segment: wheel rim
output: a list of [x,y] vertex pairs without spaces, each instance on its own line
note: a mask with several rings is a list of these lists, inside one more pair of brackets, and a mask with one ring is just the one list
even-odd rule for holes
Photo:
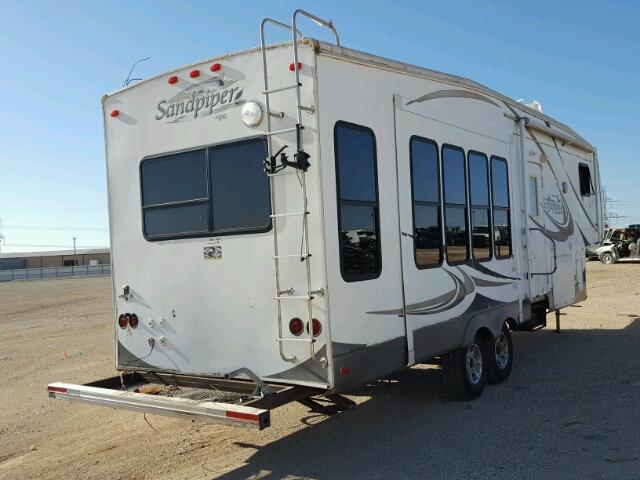
[[495,342],[495,348],[494,348],[496,364],[500,370],[504,370],[507,366],[509,361],[509,346],[507,338],[505,334],[502,332]]
[[472,384],[478,384],[482,378],[483,366],[481,350],[478,344],[474,343],[467,348],[466,355],[466,362],[465,362],[467,377]]
[[607,254],[603,255],[603,263],[608,264],[610,264],[612,261],[612,256],[610,254]]

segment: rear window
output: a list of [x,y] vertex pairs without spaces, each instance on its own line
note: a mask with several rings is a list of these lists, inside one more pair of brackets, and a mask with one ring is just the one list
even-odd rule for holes
[[154,240],[264,231],[271,227],[268,177],[263,173],[263,162],[267,155],[265,139],[259,138],[245,141],[144,159],[140,166],[144,234],[147,239]]

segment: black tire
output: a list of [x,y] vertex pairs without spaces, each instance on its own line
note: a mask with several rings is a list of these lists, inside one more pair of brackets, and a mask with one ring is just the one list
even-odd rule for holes
[[506,323],[502,327],[501,333],[498,337],[487,342],[487,350],[485,356],[487,359],[487,378],[490,383],[495,384],[503,382],[508,378],[512,368],[513,362],[513,346],[510,331]]
[[[487,378],[487,373],[485,355],[486,347],[483,347],[483,340],[477,335],[472,344],[466,347],[460,348],[442,356],[442,366],[444,378],[444,384],[448,394],[453,398],[465,401],[471,400],[478,397],[482,392],[486,384]],[[469,368],[466,367],[469,362]]]
[[606,252],[601,255],[600,260],[603,264],[611,264],[615,263],[615,259],[612,253],[608,252]]

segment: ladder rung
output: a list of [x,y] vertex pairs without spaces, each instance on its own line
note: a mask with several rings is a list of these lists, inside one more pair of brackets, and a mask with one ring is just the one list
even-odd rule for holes
[[291,85],[274,89],[267,90],[263,90],[263,94],[267,95],[273,93],[279,92],[296,88],[302,86],[302,83],[299,83]]
[[284,300],[282,299],[291,300],[303,300],[301,299],[307,300],[311,300],[315,297],[309,296],[275,296],[274,299],[279,300]]
[[296,342],[314,343],[317,341],[314,339],[312,340],[308,338],[277,338],[276,340],[279,342],[287,342],[285,341]]
[[305,212],[288,212],[275,214],[271,214],[270,216],[271,218],[284,217],[297,216],[301,216],[309,214],[308,210]]
[[274,259],[287,258],[299,258],[303,259],[311,256],[311,254],[299,253],[297,254],[291,254],[279,255],[273,256]]
[[275,177],[286,176],[296,174],[300,172],[296,169],[287,169],[283,172],[271,174],[265,174],[269,177]]
[[298,127],[291,127],[293,128],[289,128],[275,131],[271,132],[265,132],[266,137],[267,136],[270,136],[280,134],[281,134],[298,131],[297,130]]

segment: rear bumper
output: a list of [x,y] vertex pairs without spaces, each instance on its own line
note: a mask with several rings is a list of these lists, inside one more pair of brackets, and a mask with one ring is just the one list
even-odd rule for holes
[[152,414],[184,418],[206,422],[246,427],[261,430],[270,426],[270,414],[269,410],[227,403],[223,403],[153,395],[124,390],[63,383],[53,383],[48,385],[48,391],[49,397],[54,398]]

